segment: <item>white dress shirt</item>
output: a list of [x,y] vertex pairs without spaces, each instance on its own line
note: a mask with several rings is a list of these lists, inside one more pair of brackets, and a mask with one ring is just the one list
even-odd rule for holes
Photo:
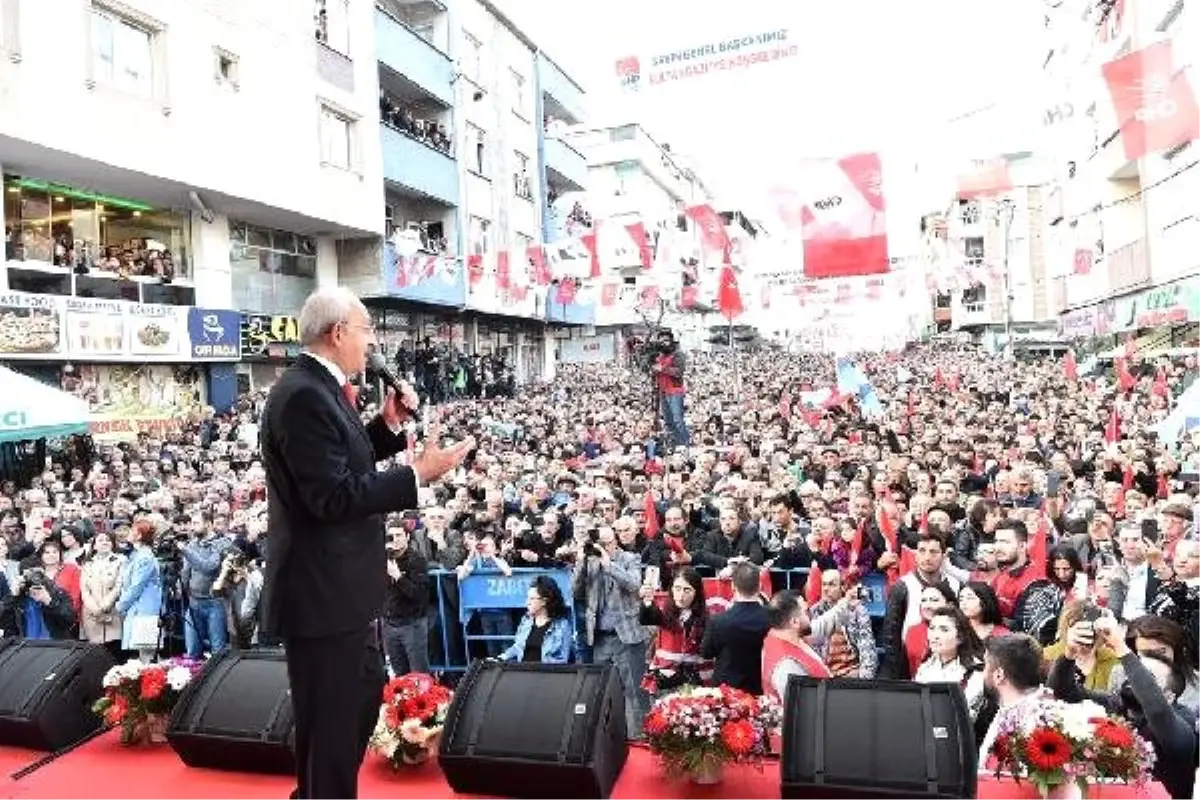
[[1149,576],[1149,569],[1147,561],[1139,565],[1127,568],[1128,581],[1127,590],[1121,617],[1127,622],[1131,622],[1145,615],[1147,611],[1146,604],[1147,585]]

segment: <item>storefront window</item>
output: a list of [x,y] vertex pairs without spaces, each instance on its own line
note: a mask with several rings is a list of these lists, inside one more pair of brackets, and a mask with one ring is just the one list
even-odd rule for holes
[[297,314],[309,294],[316,289],[316,242],[312,238],[286,232],[260,228],[242,223],[231,222],[231,264],[234,305],[240,309],[275,314]]
[[189,239],[191,218],[132,200],[109,196],[33,179],[4,176],[5,257],[10,261],[23,261],[31,269],[50,267],[69,268],[85,274],[151,278],[169,282],[190,276]]

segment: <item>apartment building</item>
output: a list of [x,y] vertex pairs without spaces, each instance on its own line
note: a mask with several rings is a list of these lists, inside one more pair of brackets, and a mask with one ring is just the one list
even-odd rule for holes
[[[62,377],[126,387],[137,384],[136,368],[156,371],[149,382],[180,387],[178,398],[195,396],[189,381],[205,384],[215,405],[228,404],[237,388],[221,364],[180,370],[167,366],[213,360],[238,361],[240,340],[283,342],[295,331],[288,321],[317,284],[338,281],[337,243],[377,237],[384,231],[379,212],[380,148],[375,132],[377,84],[372,7],[356,0],[279,4],[268,0],[175,2],[167,0],[0,0],[0,164],[4,185],[5,259],[0,275],[6,315],[29,327],[23,342],[5,345],[6,358],[50,381]],[[151,416],[174,402],[176,392],[158,391]]]
[[[573,307],[555,317],[548,308],[546,287],[526,286],[527,250],[545,241],[547,203],[557,192],[581,190],[587,174],[582,157],[563,144],[557,132],[583,118],[583,91],[494,5],[483,0],[464,0],[449,6],[439,0],[378,0],[374,12],[379,81],[380,137],[382,148],[384,241],[377,245],[348,244],[343,250],[342,279],[367,298],[388,353],[427,339],[467,353],[504,355],[522,381],[549,376],[553,365],[553,338],[547,336],[547,320],[583,321],[583,309]],[[512,281],[502,288],[498,267],[501,258]]]
[[[1074,81],[1069,105],[1080,110],[1080,123],[1055,151],[1059,176],[1051,190],[1053,198],[1048,212],[1056,239],[1067,260],[1055,288],[1062,332],[1071,339],[1098,339],[1098,349],[1106,352],[1132,338],[1143,353],[1196,345],[1200,320],[1200,215],[1200,143],[1193,141],[1130,160],[1126,155],[1115,110],[1102,81]],[[1176,67],[1182,70],[1194,94],[1200,83],[1194,54],[1200,50],[1200,25],[1181,0],[1117,0],[1078,7],[1050,18],[1054,47],[1047,55],[1047,74],[1062,83],[1062,74],[1096,75],[1105,63],[1158,42],[1171,42]]]

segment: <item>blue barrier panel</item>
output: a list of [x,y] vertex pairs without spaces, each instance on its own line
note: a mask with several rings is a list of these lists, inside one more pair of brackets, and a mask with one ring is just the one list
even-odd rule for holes
[[[559,586],[565,600],[571,597],[571,572],[567,570],[548,570],[525,568],[512,569],[512,575],[505,575],[497,571],[477,571],[459,579],[459,621],[463,627],[463,636],[468,658],[470,643],[477,641],[513,641],[513,635],[471,634],[468,629],[471,618],[476,612],[512,609],[525,609],[528,589],[534,579],[541,575],[547,575]],[[568,600],[566,604],[573,630],[574,626],[573,606]]]
[[866,592],[864,603],[870,617],[884,617],[886,610],[887,580],[886,575],[872,571],[860,579],[859,584]]

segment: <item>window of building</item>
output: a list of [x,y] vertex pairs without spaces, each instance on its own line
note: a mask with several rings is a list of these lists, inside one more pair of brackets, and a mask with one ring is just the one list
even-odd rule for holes
[[467,122],[467,142],[470,154],[468,168],[480,177],[488,177],[488,162],[485,131],[476,125]]
[[68,270],[108,279],[119,277],[171,282],[189,276],[190,216],[154,208],[139,201],[87,191],[30,178],[4,176],[5,260],[24,262],[29,269]]
[[346,56],[350,56],[349,0],[315,0],[314,17],[315,33],[317,41]]
[[523,200],[533,200],[532,183],[529,170],[529,157],[519,151],[514,151],[514,193]]
[[460,61],[460,69],[465,77],[478,84],[480,80],[482,65],[482,41],[464,28],[463,32],[464,46]]
[[525,77],[516,70],[510,68],[510,74],[513,87],[513,110],[516,115],[524,120],[529,120],[529,93]]
[[95,5],[91,12],[91,42],[92,78],[97,82],[128,93],[149,98],[154,95],[154,82],[153,69],[154,55],[153,48],[156,31],[126,18],[100,5]]
[[968,237],[963,240],[963,247],[964,257],[968,265],[972,265],[977,266],[983,263],[985,252],[984,237]]
[[20,0],[0,0],[0,54],[6,54],[14,58],[20,57],[20,47],[19,32],[20,28],[19,17],[19,6]]
[[227,86],[236,90],[239,86],[239,60],[237,56],[221,48],[214,48],[214,79],[218,84]]
[[312,237],[230,221],[231,249],[230,257],[234,306],[239,309],[276,314],[297,313],[308,295],[316,288],[316,242]]
[[320,156],[322,164],[346,170],[353,170],[355,157],[354,135],[355,131],[355,122],[346,115],[322,104],[320,111],[319,125],[320,141]]
[[638,128],[634,125],[626,125],[610,130],[610,138],[612,142],[621,141],[635,140]]
[[491,221],[472,215],[469,220],[469,231],[468,246],[471,255],[482,255],[491,251]]
[[971,225],[978,224],[981,220],[981,205],[976,201],[968,201],[960,205],[959,210],[960,220],[963,225]]

